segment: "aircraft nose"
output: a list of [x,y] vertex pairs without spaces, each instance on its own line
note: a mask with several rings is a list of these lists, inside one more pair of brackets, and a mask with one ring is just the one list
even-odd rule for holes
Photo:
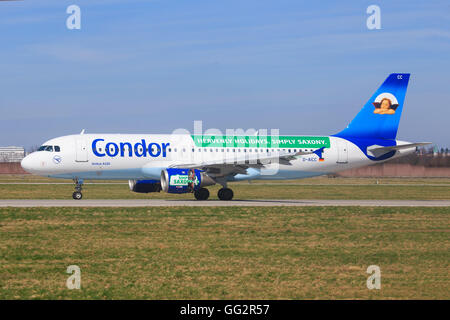
[[33,173],[37,171],[38,167],[37,159],[31,154],[22,159],[21,164],[22,168],[26,171],[30,173]]

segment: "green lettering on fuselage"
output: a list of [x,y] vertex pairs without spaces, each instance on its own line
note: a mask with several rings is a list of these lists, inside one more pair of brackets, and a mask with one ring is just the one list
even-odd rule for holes
[[330,138],[323,136],[244,136],[223,136],[201,135],[192,135],[192,139],[197,147],[236,147],[259,148],[319,148],[323,147],[328,148],[330,147]]

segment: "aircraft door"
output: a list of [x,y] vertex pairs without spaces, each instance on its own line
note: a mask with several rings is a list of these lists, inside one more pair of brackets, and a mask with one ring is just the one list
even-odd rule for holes
[[84,139],[77,139],[76,142],[76,162],[87,162],[88,160],[88,153],[87,149],[86,140]]
[[339,140],[337,141],[338,151],[338,156],[337,163],[343,163],[341,164],[348,163],[348,144],[346,140]]

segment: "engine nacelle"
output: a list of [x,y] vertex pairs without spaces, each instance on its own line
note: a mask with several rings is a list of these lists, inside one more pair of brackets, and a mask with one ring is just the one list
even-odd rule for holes
[[214,185],[216,182],[204,172],[200,170],[194,169],[187,169],[169,168],[161,171],[161,187],[163,191],[170,193],[184,193],[193,192],[199,188],[207,186]]
[[129,184],[130,190],[134,192],[141,193],[160,192],[161,190],[161,185],[160,181],[156,180],[129,180]]

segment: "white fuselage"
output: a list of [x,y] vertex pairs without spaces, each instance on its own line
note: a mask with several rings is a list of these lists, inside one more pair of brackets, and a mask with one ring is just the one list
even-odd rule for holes
[[[289,136],[292,141],[298,140],[302,143],[289,145],[289,138],[282,144],[263,145],[237,144],[209,145],[196,143],[191,135],[176,135],[98,134],[81,134],[59,137],[45,142],[42,146],[51,146],[48,150],[33,152],[22,161],[23,168],[34,174],[58,178],[81,179],[154,179],[159,180],[163,169],[174,166],[191,165],[221,161],[228,163],[243,161],[254,161],[259,158],[273,158],[282,155],[314,151],[318,146],[308,146],[310,135],[302,140],[303,136]],[[315,137],[313,143],[327,141],[321,158],[315,154],[298,155],[287,165],[272,160],[262,168],[247,168],[246,172],[228,176],[223,173],[228,181],[252,179],[295,179],[322,175],[376,163],[414,152],[415,148],[400,149],[387,159],[369,159],[364,148],[348,140],[332,136]],[[394,141],[398,146],[407,142]]]

